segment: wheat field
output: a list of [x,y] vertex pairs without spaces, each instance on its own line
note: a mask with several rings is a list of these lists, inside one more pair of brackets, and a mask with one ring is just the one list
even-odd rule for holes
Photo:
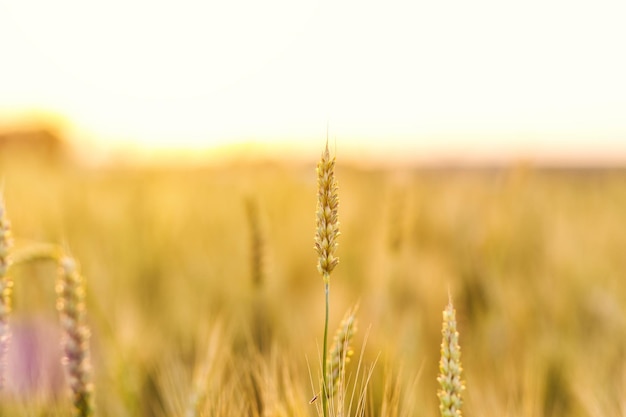
[[[345,164],[337,154],[340,236],[336,254],[340,260],[330,279],[329,314],[330,332],[338,328],[344,314],[358,304],[358,328],[350,342],[352,357],[345,370],[345,393],[332,400],[332,415],[439,416],[438,381],[443,311],[450,299],[454,301],[465,382],[463,412],[465,416],[595,416],[626,417],[626,170],[547,170],[523,164],[489,169],[368,168]],[[6,214],[10,218],[15,254],[50,241],[68,250],[79,263],[85,286],[86,321],[90,329],[91,369],[95,416],[322,416],[321,401],[312,401],[320,390],[324,317],[324,281],[315,267],[318,261],[314,246],[317,188],[315,163],[246,163],[212,167],[83,167],[79,165],[3,160],[0,170]],[[13,283],[12,335],[5,364],[6,379],[0,399],[1,416],[72,416],[70,389],[60,360],[63,347],[56,303],[57,265],[44,260],[11,266]]]

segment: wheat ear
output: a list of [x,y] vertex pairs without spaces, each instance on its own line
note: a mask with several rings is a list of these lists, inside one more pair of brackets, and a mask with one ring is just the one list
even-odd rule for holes
[[438,390],[438,395],[440,402],[440,409],[442,417],[462,417],[461,407],[463,403],[462,398],[462,392],[465,388],[463,381],[461,379],[462,368],[460,359],[461,353],[458,341],[459,334],[457,331],[456,312],[450,299],[448,304],[443,313],[442,339],[441,350],[441,358],[439,366],[440,373],[437,379],[442,389]]
[[318,192],[316,218],[315,250],[318,254],[318,262],[317,269],[323,278],[325,293],[325,316],[322,367],[322,406],[324,417],[328,416],[328,398],[327,359],[328,321],[329,313],[329,288],[330,274],[340,260],[334,255],[338,245],[337,240],[339,235],[338,208],[339,203],[338,194],[338,188],[334,173],[335,157],[331,159],[328,147],[328,141],[317,167],[317,176]]
[[10,340],[9,318],[11,310],[11,302],[13,282],[11,278],[7,275],[10,262],[9,256],[12,245],[10,222],[7,217],[3,198],[0,192],[0,391],[4,386],[4,374],[6,357]]
[[332,347],[327,365],[327,373],[329,376],[328,386],[329,398],[332,398],[337,392],[339,387],[345,380],[345,372],[346,364],[349,363],[351,357],[354,353],[351,344],[354,335],[357,331],[357,323],[356,314],[358,307],[354,307],[347,311],[338,328],[335,334]]
[[330,158],[328,143],[326,143],[326,147],[317,166],[317,172],[318,194],[316,218],[316,225],[315,248],[318,254],[318,263],[317,267],[319,272],[323,277],[325,283],[328,283],[331,273],[340,260],[334,256],[338,245],[337,241],[339,234],[338,209],[339,203],[338,192],[338,188],[334,173],[335,163],[335,158]]
[[246,213],[248,220],[250,235],[250,260],[252,281],[255,287],[258,288],[262,286],[265,278],[264,263],[264,255],[265,243],[260,223],[260,216],[258,204],[253,198],[248,198],[245,202]]
[[93,412],[91,374],[89,343],[90,332],[86,322],[85,297],[84,283],[76,262],[72,257],[64,256],[59,260],[59,276],[56,288],[57,294],[57,303],[63,335],[63,363],[72,393],[75,416],[80,417],[90,416]]

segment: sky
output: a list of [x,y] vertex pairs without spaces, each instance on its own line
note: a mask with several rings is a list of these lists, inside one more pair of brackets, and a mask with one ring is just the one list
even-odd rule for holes
[[266,148],[318,150],[328,134],[338,151],[368,157],[391,157],[422,160],[457,160],[542,159],[626,161],[626,1],[555,1],[549,0],[501,1],[340,0],[330,1],[272,0],[191,1],[73,0],[0,0],[0,122],[33,111],[59,115],[65,122],[67,136],[100,152],[123,149],[142,152],[168,152],[177,148],[197,150],[244,143]]

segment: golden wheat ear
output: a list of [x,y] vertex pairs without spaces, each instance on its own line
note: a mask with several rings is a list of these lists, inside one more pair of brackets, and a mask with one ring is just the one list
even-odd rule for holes
[[10,340],[10,334],[9,319],[11,311],[11,303],[13,282],[8,275],[8,270],[10,261],[9,257],[12,246],[11,231],[10,223],[6,214],[3,196],[0,191],[0,391],[4,386],[4,374],[6,357]]
[[437,379],[441,388],[438,393],[440,403],[439,407],[441,412],[442,417],[462,417],[461,409],[463,402],[462,397],[462,393],[465,388],[464,382],[461,379],[462,368],[460,359],[461,352],[458,340],[459,334],[457,330],[456,313],[450,297],[449,303],[443,312],[442,340],[441,349],[441,358],[439,366],[440,373]]
[[331,159],[327,143],[321,158],[317,166],[318,197],[317,201],[316,222],[315,248],[318,254],[318,270],[323,277],[324,282],[328,282],[330,278],[331,273],[340,260],[335,255],[338,244],[339,231],[338,212],[339,201],[338,194],[338,187],[334,172],[335,164],[335,157]]
[[57,294],[57,307],[63,333],[63,356],[62,360],[72,393],[72,398],[76,417],[85,417],[93,415],[93,406],[89,341],[90,332],[86,322],[85,293],[84,282],[76,262],[71,256],[62,256],[59,260],[59,276],[56,288]]

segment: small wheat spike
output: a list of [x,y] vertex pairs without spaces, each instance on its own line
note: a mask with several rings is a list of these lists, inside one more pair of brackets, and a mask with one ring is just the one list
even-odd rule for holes
[[10,262],[9,255],[12,245],[10,222],[7,217],[2,194],[0,193],[0,391],[4,386],[4,375],[6,356],[10,339],[9,318],[11,310],[11,301],[13,281],[7,274]]
[[317,166],[318,198],[316,217],[316,225],[315,248],[319,257],[317,267],[325,282],[328,282],[332,271],[340,260],[335,256],[335,252],[338,245],[337,240],[339,234],[338,209],[339,203],[338,192],[338,188],[334,173],[335,162],[335,158],[330,159],[330,156],[327,141],[325,149]]
[[328,384],[329,398],[332,398],[336,393],[340,383],[345,379],[345,368],[351,357],[354,353],[351,346],[351,342],[354,335],[357,331],[357,323],[356,314],[358,306],[348,310],[336,332],[330,354],[329,360],[327,364],[327,372],[329,376]]
[[460,359],[461,353],[458,341],[459,333],[457,332],[456,313],[450,297],[449,303],[443,313],[443,322],[442,333],[443,337],[441,347],[441,358],[439,367],[440,373],[437,379],[442,388],[438,391],[438,395],[440,402],[440,409],[442,417],[461,417],[462,396],[462,392],[465,388],[464,384],[461,379],[462,368]]
[[62,362],[65,368],[72,394],[76,417],[82,417],[91,416],[93,411],[92,401],[92,387],[90,379],[91,368],[90,363],[89,340],[90,332],[86,323],[85,296],[84,283],[75,260],[68,256],[63,256],[59,261],[59,279],[56,287],[57,295],[57,303],[63,334],[63,357]]

